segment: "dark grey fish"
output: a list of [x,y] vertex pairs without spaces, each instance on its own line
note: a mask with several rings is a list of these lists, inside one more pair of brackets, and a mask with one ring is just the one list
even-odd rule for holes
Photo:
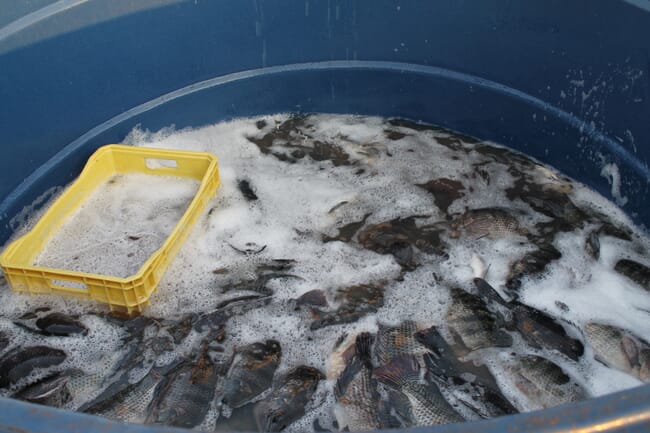
[[420,187],[431,193],[434,197],[434,202],[441,211],[446,214],[450,205],[456,200],[463,197],[465,188],[461,182],[446,178],[438,178],[422,184],[416,184]]
[[36,320],[36,326],[48,335],[65,336],[75,335],[73,334],[87,335],[88,331],[87,327],[73,317],[60,313],[55,312],[47,315]]
[[572,402],[583,400],[589,397],[588,393],[558,365],[547,359],[536,355],[515,355],[504,363],[504,369],[509,376],[518,390],[525,396],[533,410],[546,408]]
[[555,350],[565,355],[576,362],[584,353],[584,346],[580,341],[569,336],[564,327],[558,320],[541,311],[520,303],[516,302],[512,304],[512,315],[514,328],[519,332],[529,345],[535,348],[544,348],[550,350]]
[[616,264],[614,270],[632,280],[646,290],[650,291],[650,268],[635,261],[626,259],[621,259]]
[[70,397],[70,401],[66,403],[65,407],[69,409],[76,409],[88,401],[95,397],[107,378],[111,376],[112,370],[109,366],[109,374],[105,371],[101,371],[93,373],[88,373],[79,369],[69,369],[59,373],[61,377],[65,377],[65,388]]
[[273,280],[278,279],[293,278],[297,279],[301,278],[295,275],[282,272],[258,270],[256,278],[240,281],[229,285],[224,288],[224,293],[235,290],[242,291],[253,291],[265,296],[272,295],[273,293],[272,289],[268,287],[268,283]]
[[223,412],[222,412],[218,418],[215,425],[210,431],[222,433],[245,432],[254,432],[258,430],[254,410],[256,406],[254,403],[248,403],[243,406],[233,410],[227,418]]
[[475,278],[473,282],[481,297],[488,302],[494,302],[510,310],[510,320],[506,322],[507,329],[517,331],[530,346],[537,349],[542,348],[559,351],[576,362],[584,352],[584,346],[580,341],[569,336],[561,321],[541,311],[517,301],[506,302],[492,286],[481,278]]
[[232,362],[222,386],[222,401],[232,408],[238,408],[253,400],[271,386],[274,374],[279,365],[281,357],[281,346],[276,340],[268,340],[263,343],[257,342],[236,349]]
[[451,288],[451,294],[452,302],[447,311],[446,320],[450,332],[454,338],[455,342],[459,347],[455,349],[460,356],[475,350],[490,347],[508,347],[512,345],[512,337],[502,329],[504,321],[501,316],[488,310],[486,303],[479,297],[458,288]]
[[9,344],[10,338],[9,340],[9,336],[4,332],[0,331],[0,351],[4,350]]
[[307,156],[316,161],[330,160],[334,166],[343,166],[351,164],[349,156],[341,147],[333,143],[319,141],[312,138],[308,132],[311,126],[308,115],[293,115],[285,121],[279,124],[261,137],[247,136],[247,139],[257,145],[262,154],[271,155],[283,162],[294,163]]
[[600,242],[599,235],[598,231],[594,230],[589,233],[585,241],[585,250],[589,256],[593,258],[594,260],[598,260],[600,256]]
[[295,368],[279,381],[279,386],[273,390],[271,394],[257,405],[254,410],[255,416],[259,431],[266,432],[280,432],[292,423],[302,417],[305,413],[305,408],[318,386],[320,380],[326,378],[318,369],[306,366],[300,366]]
[[317,309],[312,309],[313,320],[310,326],[310,330],[314,330],[333,325],[353,322],[370,313],[375,313],[384,304],[384,288],[383,284],[362,284],[338,289],[334,297],[335,302],[341,304],[335,311],[324,311]]
[[415,230],[415,224],[412,219],[397,219],[390,221],[371,225],[359,232],[358,237],[359,243],[365,248],[380,254],[388,254],[392,255],[397,263],[404,268],[411,271],[417,267],[414,257],[414,252],[411,238],[408,232]]
[[453,219],[450,225],[450,236],[454,238],[462,237],[479,238],[487,237],[492,238],[498,238],[511,235],[524,233],[520,228],[518,219],[510,210],[502,208],[483,208],[469,210]]
[[395,327],[385,325],[378,323],[378,331],[375,343],[375,355],[379,365],[387,364],[394,359],[406,355],[412,355],[419,359],[428,351],[426,347],[416,340],[415,334],[419,329],[417,325],[414,321],[407,320]]
[[83,335],[87,335],[88,331],[87,327],[80,322],[76,316],[71,316],[61,313],[55,312],[42,316],[43,311],[35,311],[22,315],[17,321],[13,321],[15,325],[29,332],[49,336],[60,336]]
[[[523,201],[536,211],[552,218],[553,218],[553,232],[563,232],[570,231],[583,226],[584,221],[588,219],[588,215],[581,209],[573,203],[569,196],[568,191],[563,188],[554,188],[544,184],[537,183],[536,179],[522,175],[523,176],[516,180],[514,186],[506,190],[507,197],[512,200],[519,199]],[[525,172],[519,172],[520,175]]]
[[464,421],[463,417],[447,402],[438,388],[434,383],[422,380],[420,366],[414,356],[404,356],[394,360],[388,364],[374,370],[374,374],[377,379],[396,390],[400,391],[408,400],[411,406],[411,426],[423,426],[445,424]]
[[357,238],[360,244],[365,248],[380,254],[389,254],[393,256],[396,262],[406,270],[412,270],[416,268],[417,264],[414,257],[416,248],[428,254],[444,255],[446,246],[439,235],[444,231],[440,226],[434,225],[418,227],[415,222],[416,216],[405,218],[398,218],[388,221],[368,226],[359,232]]
[[525,254],[524,257],[514,262],[511,266],[506,282],[506,287],[511,290],[518,290],[521,286],[523,278],[535,276],[543,272],[548,264],[553,261],[562,257],[561,253],[550,243],[536,245],[536,249],[531,252]]
[[21,400],[53,407],[61,407],[72,399],[71,395],[67,387],[68,378],[64,375],[56,374],[55,375],[47,377],[32,384],[15,393],[12,397]]
[[368,213],[359,221],[355,221],[347,224],[343,226],[338,229],[338,234],[332,237],[324,235],[322,237],[322,241],[325,242],[339,241],[344,242],[350,242],[359,229],[363,226],[368,218],[372,214]]
[[77,411],[101,416],[118,421],[136,423],[142,423],[146,420],[149,406],[154,397],[156,387],[169,371],[178,364],[174,363],[163,367],[154,367],[143,377],[135,383],[130,383],[126,375],[103,391],[98,397],[80,407]]
[[416,339],[432,351],[424,355],[424,363],[431,378],[433,378],[440,387],[446,389],[449,394],[453,394],[460,402],[482,418],[490,418],[519,412],[502,393],[495,378],[486,366],[477,364],[473,361],[460,361],[453,349],[442,336],[434,326],[416,333]]
[[[427,348],[417,341],[414,334],[418,331],[418,327],[415,322],[406,320],[395,327],[392,327],[378,323],[378,331],[375,343],[374,352],[377,365],[384,365],[389,363],[393,360],[402,356],[411,355],[415,356],[423,366],[423,355],[428,352]],[[381,401],[384,405],[383,409],[389,412],[395,412],[397,423],[394,427],[405,427],[405,420],[410,419],[410,404],[407,398],[401,393],[389,387],[385,387],[385,398]]]
[[189,314],[191,315],[186,315],[174,320],[168,320],[162,321],[162,328],[168,333],[172,340],[175,345],[179,344],[188,336],[192,329],[194,322],[199,319],[195,314]]
[[194,427],[202,422],[213,399],[217,382],[219,369],[209,357],[205,348],[195,362],[183,362],[173,371],[168,374],[159,384],[155,392],[155,396],[149,407],[146,422],[188,428]]
[[250,201],[254,201],[258,199],[257,195],[256,195],[251,186],[249,181],[245,179],[244,179],[237,181],[237,185],[240,191],[246,200]]
[[66,359],[66,355],[64,351],[44,346],[35,346],[24,348],[16,348],[8,352],[0,361],[0,389],[16,383],[36,369],[45,368],[57,365],[61,363]]
[[645,382],[650,382],[650,345],[646,342],[633,335],[629,331],[605,324],[592,322],[585,325],[584,332],[586,338],[589,344],[593,347],[596,358],[608,366],[632,375]]
[[300,296],[295,301],[296,308],[307,305],[310,306],[323,307],[327,307],[328,305],[327,299],[325,293],[321,290],[316,289],[307,292]]
[[624,227],[620,227],[611,222],[604,222],[598,231],[600,235],[608,236],[620,239],[626,241],[632,241],[632,231]]
[[335,386],[334,392],[337,403],[334,409],[334,413],[340,430],[359,431],[373,430],[386,427],[383,421],[378,410],[380,397],[377,388],[377,383],[372,374],[371,348],[373,341],[372,336],[367,333],[361,333],[356,337],[354,354],[339,377]]

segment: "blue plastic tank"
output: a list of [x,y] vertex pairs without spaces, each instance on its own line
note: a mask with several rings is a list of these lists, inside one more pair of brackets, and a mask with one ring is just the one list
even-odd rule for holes
[[[120,141],[136,124],[153,131],[173,123],[178,128],[204,125],[231,118],[279,112],[352,113],[400,117],[432,123],[518,149],[548,163],[612,199],[612,186],[600,171],[605,164],[616,163],[622,173],[621,195],[629,198],[622,208],[639,224],[650,225],[650,28],[650,0],[484,0],[477,2],[454,0],[31,0],[0,3],[0,244],[4,243],[29,211],[47,199],[54,187],[64,185],[77,175],[89,155],[102,144]],[[473,423],[411,430],[415,432],[641,432],[650,431],[650,384],[616,394],[543,411]],[[173,432],[170,428],[134,426],[0,398],[0,432]]]

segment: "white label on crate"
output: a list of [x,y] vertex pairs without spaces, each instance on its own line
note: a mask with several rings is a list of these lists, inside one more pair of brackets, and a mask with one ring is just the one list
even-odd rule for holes
[[70,281],[53,279],[52,281],[51,279],[52,285],[62,288],[67,289],[89,290],[86,284],[79,282]]
[[173,168],[177,168],[178,165],[176,160],[168,159],[149,158],[145,158],[145,163],[147,168],[150,169]]

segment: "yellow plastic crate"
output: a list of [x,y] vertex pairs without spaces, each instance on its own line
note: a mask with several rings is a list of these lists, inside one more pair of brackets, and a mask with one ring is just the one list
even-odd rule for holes
[[[109,305],[112,311],[131,315],[141,312],[156,289],[170,262],[208,201],[216,191],[220,183],[217,159],[214,155],[208,153],[166,150],[116,145],[107,145],[100,148],[92,155],[78,178],[47,211],[30,232],[10,244],[0,256],[0,262],[7,280],[13,290],[35,294],[42,293],[67,295],[96,300]],[[150,256],[135,275],[124,278],[44,267],[32,266],[36,257],[66,220],[99,185],[117,173],[141,173],[153,175],[188,177],[201,181],[196,195],[170,235],[159,249]]]

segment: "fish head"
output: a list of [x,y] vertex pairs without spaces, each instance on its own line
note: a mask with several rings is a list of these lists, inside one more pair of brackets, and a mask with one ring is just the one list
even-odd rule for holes
[[277,362],[279,361],[281,354],[280,342],[270,339],[263,343],[260,342],[250,345],[243,355],[246,360],[247,368],[253,370],[260,368],[270,363]]

